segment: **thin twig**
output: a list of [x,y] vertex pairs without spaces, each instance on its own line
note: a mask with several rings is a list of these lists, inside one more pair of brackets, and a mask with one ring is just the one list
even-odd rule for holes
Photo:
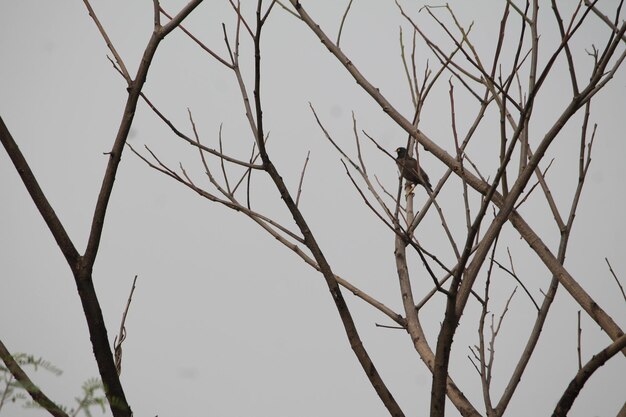
[[338,32],[336,44],[338,48],[340,44],[340,40],[342,33],[344,25],[346,19],[352,4],[353,0],[349,0],[349,2],[343,15],[342,18]]
[[[320,120],[314,108],[310,102],[309,104],[318,125],[327,139],[343,157],[356,170],[367,185],[368,189],[387,216],[389,221],[393,221],[394,216],[374,187],[367,174],[365,164],[364,164],[360,150],[360,143],[357,130],[355,117],[353,113],[353,130],[355,137],[357,148],[357,152],[360,166],[350,158],[336,142],[332,138]],[[351,180],[356,187],[356,183],[351,176]],[[385,223],[389,223],[385,219]],[[362,196],[367,200],[363,194]],[[359,191],[361,193],[360,188]]]
[[[220,158],[220,164],[225,183],[226,187],[227,190],[229,194],[233,194],[232,193],[229,182],[224,163],[224,158]],[[223,125],[221,122],[218,134],[219,144],[219,151],[223,156],[222,133],[222,129]],[[190,119],[191,117],[191,112],[190,114]],[[194,125],[194,129],[195,131],[195,127]]]
[[[224,59],[214,52],[209,48],[189,31],[182,25],[177,26],[190,38],[199,46],[208,53],[219,62],[231,69],[233,67],[231,63],[229,63]],[[162,7],[159,7],[160,12],[170,19],[173,17],[165,11]]]
[[390,329],[405,330],[406,330],[406,327],[398,326],[385,325],[377,323],[375,323],[376,328],[377,327]]
[[626,301],[626,294],[624,291],[624,289],[617,276],[613,270],[611,265],[609,262],[608,258],[605,257],[605,260],[608,266],[610,271],[616,282],[622,294],[625,301]]
[[296,13],[294,12],[282,3],[281,1],[277,0],[276,1],[276,3],[280,6],[287,12],[299,20],[302,20],[300,16]]
[[578,370],[582,369],[582,364],[581,345],[581,337],[582,333],[581,322],[581,312],[582,311],[578,310],[577,315],[577,348],[578,366]]
[[297,194],[295,203],[297,207],[298,206],[302,190],[302,186],[305,173],[309,161],[310,151],[311,150],[309,150],[306,157],[302,171],[300,177]]
[[234,4],[233,0],[229,0],[229,2],[233,9],[236,13],[238,16],[238,21],[242,22],[247,30],[249,34],[252,38],[254,38],[254,34],[252,30],[245,19],[243,17],[241,13],[240,6],[240,1],[238,0],[237,5]]
[[403,39],[403,31],[400,25],[399,32],[399,40],[400,44],[401,58],[406,77],[409,85],[409,89],[414,107],[417,109],[418,105],[417,97],[415,96],[419,93],[415,91],[414,86],[415,84],[411,74],[408,67],[405,55],[405,49]]
[[269,16],[271,11],[276,3],[277,0],[272,0],[272,2],[261,19],[260,21],[261,25],[263,25]]
[[126,318],[135,288],[136,282],[138,276],[135,275],[125,309],[122,318],[118,335],[115,337],[113,345],[114,345],[115,365],[119,376],[121,374],[122,356],[122,344],[125,340],[127,335],[125,325]]
[[538,305],[526,287],[523,283],[515,273],[504,266],[496,260],[494,259],[493,261],[499,268],[503,270],[517,281],[526,293],[533,303],[538,311],[539,311],[539,307]]
[[157,108],[147,97],[144,93],[139,93],[142,98],[159,118],[170,128],[175,135],[184,140],[191,145],[197,147],[200,149],[232,163],[245,167],[253,169],[262,170],[263,166],[261,165],[257,165],[243,161],[230,157],[215,150],[202,145],[198,145],[196,141],[177,129],[172,122],[161,113]]
[[88,0],[82,0],[88,10],[90,16],[94,21],[101,35],[105,41],[107,46],[112,53],[118,65],[123,76],[130,86],[132,79],[121,57],[113,45],[104,28],[101,24]]

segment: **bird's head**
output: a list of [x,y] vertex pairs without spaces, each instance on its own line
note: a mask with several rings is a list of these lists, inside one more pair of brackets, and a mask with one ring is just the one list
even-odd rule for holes
[[399,158],[402,158],[406,156],[407,155],[407,151],[406,148],[403,147],[399,147],[395,150]]

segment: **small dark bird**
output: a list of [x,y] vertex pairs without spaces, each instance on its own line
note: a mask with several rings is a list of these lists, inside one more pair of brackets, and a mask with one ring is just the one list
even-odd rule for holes
[[425,171],[419,166],[417,160],[409,156],[406,148],[402,147],[396,148],[397,155],[396,162],[402,176],[408,183],[412,183],[414,187],[419,184],[431,191],[432,191],[432,187],[430,183],[429,178]]

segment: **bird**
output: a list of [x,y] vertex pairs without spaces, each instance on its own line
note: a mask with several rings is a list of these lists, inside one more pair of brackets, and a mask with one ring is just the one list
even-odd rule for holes
[[409,183],[413,184],[413,188],[417,185],[422,185],[428,190],[432,192],[432,187],[430,183],[429,178],[425,171],[420,167],[416,159],[409,156],[406,148],[402,147],[396,148],[397,157],[395,160],[402,177]]

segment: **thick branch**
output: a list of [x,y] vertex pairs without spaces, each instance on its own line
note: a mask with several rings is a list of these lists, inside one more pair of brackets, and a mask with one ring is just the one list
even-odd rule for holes
[[13,163],[27,190],[36,206],[71,268],[75,267],[80,256],[64,227],[44,194],[26,160],[1,117],[0,118],[0,140]]
[[[401,291],[402,299],[405,310],[407,326],[407,330],[412,340],[414,347],[422,360],[427,366],[432,373],[434,371],[435,361],[435,356],[428,343],[420,323],[412,292],[409,274],[406,259],[406,246],[401,237],[396,234],[394,252]],[[449,376],[445,379],[447,386],[447,395],[459,411],[465,417],[472,416],[476,417],[480,415],[470,402],[458,388]]]
[[579,370],[566,389],[553,412],[552,417],[563,417],[567,415],[572,405],[587,381],[599,367],[603,366],[605,363],[621,350],[626,347],[626,335],[622,335],[620,338],[594,356]]

